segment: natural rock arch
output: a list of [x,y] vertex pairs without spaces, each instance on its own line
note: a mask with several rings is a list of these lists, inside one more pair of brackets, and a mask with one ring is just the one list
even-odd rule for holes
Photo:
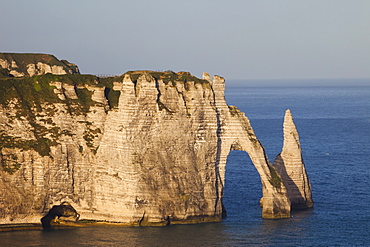
[[[220,160],[227,160],[230,150],[236,150],[245,151],[255,167],[260,177],[262,185],[262,196],[261,200],[262,214],[262,218],[286,218],[290,216],[291,207],[290,206],[290,201],[287,194],[286,189],[281,177],[270,163],[265,152],[264,148],[252,132],[253,131],[250,127],[248,135],[237,139],[233,141],[231,138],[222,143],[222,150],[226,150],[220,154]],[[223,181],[225,180],[224,174],[221,174]],[[223,172],[226,169],[222,169]]]
[[[245,135],[233,135],[224,137],[227,141],[223,142],[225,152],[226,160],[229,153],[227,150],[237,150],[244,151],[248,154],[260,177],[262,185],[262,196],[261,200],[262,214],[262,218],[286,218],[290,216],[291,209],[305,209],[313,206],[311,187],[305,168],[303,161],[299,138],[290,110],[286,111],[284,119],[284,142],[282,151],[275,159],[273,164],[270,163],[263,147],[255,135],[251,127],[248,119],[236,108],[229,106],[229,109],[232,116],[230,121],[234,121],[232,125],[234,130],[240,133],[244,132],[237,128],[243,128]],[[219,160],[223,160],[222,154]],[[236,117],[239,121],[235,121]]]
[[[285,144],[281,154],[273,166],[269,161],[248,120],[236,107],[227,105],[224,97],[225,83],[223,77],[215,76],[212,81],[206,72],[201,80],[185,72],[131,71],[101,83],[97,77],[79,75],[67,77],[46,75],[39,78],[45,84],[40,88],[26,78],[6,79],[7,100],[0,105],[1,138],[7,142],[1,142],[0,161],[2,168],[0,172],[0,196],[4,206],[0,212],[0,223],[32,222],[42,216],[42,209],[68,200],[84,219],[118,222],[135,225],[155,225],[217,221],[221,220],[223,208],[222,201],[226,160],[231,149],[247,151],[260,176],[262,184],[262,217],[267,218],[289,217],[291,206],[312,207],[311,190],[301,157],[299,140],[291,118],[287,118],[284,127]],[[31,97],[26,99],[13,87],[21,81],[27,90],[41,98],[36,101]],[[38,106],[21,109],[24,104]],[[26,118],[13,119],[24,114]],[[50,98],[43,97],[45,91]]]
[[221,165],[220,174],[223,181],[225,180],[225,169],[227,157],[231,150],[239,150],[247,152],[252,162],[256,168],[260,176],[262,185],[262,192],[263,196],[261,200],[262,214],[262,218],[285,218],[290,216],[290,202],[286,192],[286,188],[279,175],[269,161],[263,147],[257,138],[253,130],[247,117],[234,106],[228,106],[224,98],[224,79],[219,77],[215,77],[212,83],[213,90],[214,90],[216,106],[221,113],[220,118],[219,143],[218,147],[220,151],[217,152],[216,167]]

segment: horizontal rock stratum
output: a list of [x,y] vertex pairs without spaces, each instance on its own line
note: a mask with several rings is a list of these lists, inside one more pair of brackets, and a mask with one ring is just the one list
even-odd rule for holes
[[[48,70],[29,70],[41,63],[47,65],[47,55],[24,54],[21,62],[17,54],[0,55],[2,76],[0,80],[0,224],[39,222],[52,206],[67,202],[75,208],[82,219],[123,223],[133,225],[157,225],[219,221],[224,217],[223,197],[226,161],[230,150],[242,150],[248,153],[261,178],[263,196],[261,200],[263,218],[288,218],[292,207],[306,208],[312,206],[311,188],[302,159],[298,136],[291,114],[287,110],[284,126],[284,147],[282,153],[277,157],[274,165],[270,163],[246,116],[234,106],[228,106],[224,98],[225,82],[222,77],[214,76],[212,80],[206,72],[201,80],[186,72],[131,71],[117,77],[105,78],[78,74],[78,67],[65,61],[58,70],[61,74]],[[58,61],[48,67],[58,66]],[[16,68],[18,74],[10,72]]]

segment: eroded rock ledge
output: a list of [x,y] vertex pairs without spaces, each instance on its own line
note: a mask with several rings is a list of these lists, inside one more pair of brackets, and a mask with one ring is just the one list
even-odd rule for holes
[[157,225],[220,221],[225,213],[222,205],[226,160],[230,150],[242,150],[247,152],[261,176],[263,195],[261,201],[263,218],[289,218],[292,205],[304,208],[312,206],[311,189],[301,156],[299,141],[290,113],[286,114],[284,128],[285,141],[283,151],[271,165],[249,122],[248,118],[234,106],[227,106],[224,95],[225,83],[223,77],[215,76],[212,80],[206,72],[201,80],[186,72],[131,71],[117,77],[106,78],[68,73],[64,75],[49,74],[17,78],[5,76],[0,81],[0,206],[0,224],[38,222],[53,205],[68,202],[79,212],[81,219],[117,222],[134,225]]

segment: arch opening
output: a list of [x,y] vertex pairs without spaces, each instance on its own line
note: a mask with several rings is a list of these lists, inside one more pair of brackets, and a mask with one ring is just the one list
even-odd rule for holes
[[251,160],[247,152],[236,150],[232,150],[227,157],[225,177],[225,181],[223,201],[223,205],[226,211],[226,220],[238,221],[244,221],[250,219],[259,219],[261,214],[260,202],[259,202],[262,196],[262,187],[260,175]]

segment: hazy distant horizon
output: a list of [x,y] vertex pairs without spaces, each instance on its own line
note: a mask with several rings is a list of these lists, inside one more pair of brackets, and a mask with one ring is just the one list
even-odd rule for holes
[[[221,75],[216,74],[217,76],[221,76],[225,79],[226,85],[233,86],[295,86],[370,86],[370,78],[282,78],[284,79],[279,78],[275,79],[273,78],[253,79],[249,78],[243,79],[230,79],[226,78]],[[201,79],[203,75],[197,75],[185,70],[178,71],[172,71],[176,73],[184,71],[190,73],[194,76]],[[129,71],[124,71],[123,73],[111,74],[91,74],[94,75],[110,75],[119,76]],[[158,71],[160,70],[138,69],[139,70]],[[80,74],[85,74],[82,70]],[[212,80],[214,75],[210,75]],[[163,70],[159,72],[164,72]]]
[[370,86],[370,78],[312,78],[308,78],[302,79],[298,78],[296,79],[230,79],[226,79],[226,86],[238,86],[243,87],[241,86],[250,87],[281,87],[290,86],[288,87],[295,86]]
[[128,1],[106,0],[65,0],[61,1],[39,0],[2,0],[1,5],[3,10],[0,16],[1,28],[0,50],[9,52],[53,54],[58,58],[77,64],[82,72],[88,74],[115,74],[133,70],[159,70],[188,71],[199,78],[204,70],[212,75],[217,74],[228,80],[242,78],[257,78],[263,80],[267,78],[370,78],[370,0],[315,0],[307,1],[285,0],[232,0],[228,1],[214,0],[142,0]]

